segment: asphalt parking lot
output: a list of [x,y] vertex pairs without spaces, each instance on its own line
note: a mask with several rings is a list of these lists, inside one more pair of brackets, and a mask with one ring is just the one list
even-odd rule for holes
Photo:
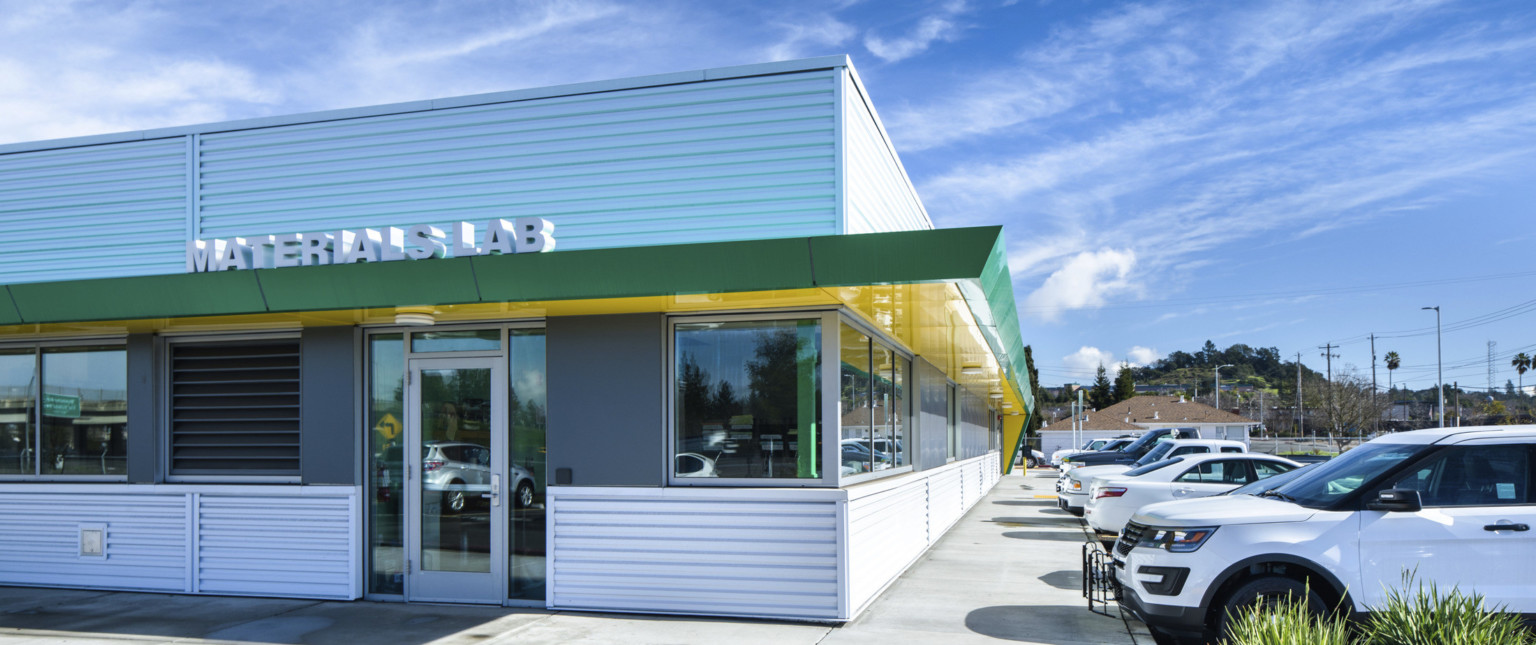
[[118,645],[159,643],[452,644],[483,643],[648,643],[853,645],[867,643],[1036,643],[1058,645],[1151,644],[1152,638],[1138,621],[1089,613],[1081,596],[1080,552],[1089,536],[1078,519],[1056,509],[1053,492],[1054,471],[1042,470],[1006,477],[871,606],[853,621],[838,626],[784,622],[626,615],[464,606],[242,598],[0,587],[0,643],[110,643]]

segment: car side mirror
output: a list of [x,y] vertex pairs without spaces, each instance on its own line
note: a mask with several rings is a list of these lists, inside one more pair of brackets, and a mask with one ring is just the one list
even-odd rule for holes
[[1367,504],[1367,510],[1393,512],[1416,512],[1422,510],[1422,501],[1419,491],[1411,489],[1387,489],[1379,492],[1375,500]]

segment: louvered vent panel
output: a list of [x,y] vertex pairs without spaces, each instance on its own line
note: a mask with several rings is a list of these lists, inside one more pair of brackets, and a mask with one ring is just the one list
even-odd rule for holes
[[178,475],[298,475],[300,442],[300,364],[298,339],[268,341],[244,341],[237,343],[191,343],[172,346],[172,473]]

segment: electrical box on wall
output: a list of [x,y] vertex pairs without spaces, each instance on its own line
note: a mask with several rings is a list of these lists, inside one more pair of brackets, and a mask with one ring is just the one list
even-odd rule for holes
[[105,524],[82,524],[79,528],[79,556],[83,558],[93,558],[106,559],[105,549],[106,529]]

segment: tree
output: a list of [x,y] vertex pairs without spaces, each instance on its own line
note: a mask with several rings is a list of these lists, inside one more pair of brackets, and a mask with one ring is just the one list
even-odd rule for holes
[[1388,351],[1385,356],[1385,362],[1386,366],[1389,371],[1389,390],[1392,390],[1392,375],[1393,371],[1401,366],[1401,359],[1398,353],[1394,351]]
[[1113,401],[1117,403],[1128,399],[1135,395],[1135,382],[1133,371],[1128,364],[1122,363],[1119,368],[1117,374],[1113,387]]
[[1115,403],[1113,396],[1112,387],[1107,375],[1106,367],[1101,363],[1097,369],[1096,376],[1089,397],[1092,406],[1096,409],[1103,409]]
[[1035,399],[1035,408],[1030,410],[1025,433],[1031,436],[1036,434],[1042,426],[1043,404],[1048,398],[1040,385],[1039,376],[1032,357],[1032,347],[1027,345],[1024,349],[1026,368]]
[[1358,439],[1365,428],[1370,428],[1387,408],[1387,402],[1374,399],[1370,380],[1359,375],[1351,365],[1336,372],[1333,381],[1320,380],[1307,384],[1312,393],[1308,398],[1317,400],[1313,405],[1315,423],[1322,425],[1333,437],[1341,452],[1352,440]]
[[1523,374],[1534,366],[1532,357],[1523,352],[1515,355],[1512,360],[1511,364],[1515,369],[1520,380],[1519,393],[1524,396],[1523,383]]

